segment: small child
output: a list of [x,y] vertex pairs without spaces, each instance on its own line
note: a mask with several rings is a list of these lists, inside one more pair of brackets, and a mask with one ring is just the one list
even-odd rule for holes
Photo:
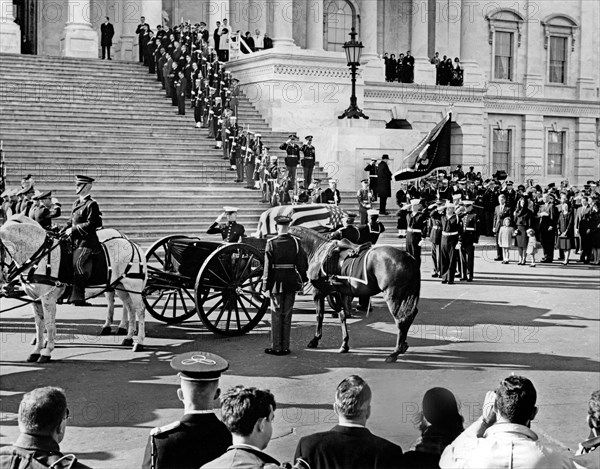
[[503,254],[503,264],[508,264],[509,262],[510,248],[513,243],[513,239],[516,235],[514,229],[511,225],[511,221],[510,217],[506,217],[503,221],[503,226],[500,228],[498,236],[498,245],[502,248]]
[[528,238],[526,253],[525,262],[527,262],[527,258],[531,255],[531,262],[530,267],[536,267],[535,258],[537,251],[537,241],[535,231],[530,228],[526,231]]

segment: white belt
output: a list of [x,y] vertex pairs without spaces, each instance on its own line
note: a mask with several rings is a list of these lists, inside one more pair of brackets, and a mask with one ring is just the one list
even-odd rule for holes
[[407,228],[407,232],[423,233],[422,232],[422,230],[420,229]]
[[457,232],[447,232],[443,231],[442,234],[442,235],[447,236],[452,236],[460,234]]
[[475,231],[475,228],[468,227],[467,226],[466,231]]

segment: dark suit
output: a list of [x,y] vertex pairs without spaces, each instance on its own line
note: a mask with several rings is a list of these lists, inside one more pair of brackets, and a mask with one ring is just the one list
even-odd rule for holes
[[154,469],[196,469],[224,454],[232,443],[232,436],[224,424],[212,413],[205,414],[185,414],[181,421],[159,428],[152,430],[146,447],[142,465],[142,469],[150,469],[152,465],[152,450],[154,445],[156,459]]
[[294,460],[300,458],[306,461],[312,469],[363,469],[367,468],[376,469],[396,468],[401,467],[402,451],[400,447],[382,438],[373,435],[367,428],[349,427],[337,425],[332,430],[315,434],[301,438],[296,449]]
[[457,215],[455,214],[449,217],[443,214],[441,218],[442,230],[441,247],[440,252],[441,256],[440,263],[440,275],[443,282],[454,283],[454,278],[459,254],[456,250],[456,246],[458,242],[459,238],[462,233],[462,224]]
[[434,271],[433,276],[438,277],[441,273],[441,250],[442,229],[441,218],[442,215],[437,209],[430,213],[428,232],[429,230],[429,239],[432,245],[431,250],[431,254]]
[[111,58],[110,53],[110,49],[112,45],[112,41],[114,34],[114,26],[110,23],[103,23],[101,26],[101,37],[102,55],[102,59],[108,58],[110,60]]
[[471,212],[464,215],[461,220],[462,224],[462,233],[460,239],[461,243],[460,254],[461,279],[472,281],[473,279],[474,265],[474,244],[477,244],[479,240],[479,222],[477,214],[473,212]]
[[498,237],[500,229],[503,225],[503,221],[506,217],[511,218],[511,225],[512,223],[512,211],[510,205],[509,207],[505,202],[504,206],[499,205],[495,207],[494,211],[493,228],[494,233],[495,233],[497,249],[497,258],[503,258],[502,248],[498,245]]
[[559,214],[557,209],[553,203],[548,203],[541,206],[538,213],[545,212],[549,215],[545,216],[540,216],[539,231],[540,239],[543,251],[543,257],[542,261],[552,262],[554,258],[554,254],[556,234],[556,230]]
[[184,75],[177,83],[176,90],[177,94],[178,110],[178,115],[185,115],[186,97],[186,92],[188,81]]
[[238,242],[245,232],[245,228],[240,224],[234,221],[221,224],[216,222],[211,225],[207,231],[207,234],[215,234],[220,233],[224,241],[234,243]]
[[385,160],[382,160],[377,167],[377,194],[380,198],[380,214],[386,214],[386,208],[387,198],[391,197],[391,184],[392,174]]
[[[145,51],[143,45],[143,38],[144,34],[148,31],[150,31],[150,27],[148,23],[143,23],[145,24],[139,24],[136,29],[136,34],[138,34],[139,56],[139,62],[141,62],[145,63]],[[143,26],[146,26],[146,30],[143,29]]]
[[341,201],[340,191],[336,188],[334,192],[331,188],[326,188],[321,194],[320,203],[326,204],[330,204],[339,205]]
[[377,163],[369,163],[363,170],[369,172],[369,187],[373,194],[373,202],[377,202],[377,189],[378,185],[377,168]]

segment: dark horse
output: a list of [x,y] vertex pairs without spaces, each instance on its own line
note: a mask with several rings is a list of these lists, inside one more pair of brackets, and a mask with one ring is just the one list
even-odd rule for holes
[[[420,291],[420,269],[415,259],[403,250],[390,246],[372,246],[359,261],[364,268],[362,279],[348,278],[342,275],[342,263],[352,262],[352,258],[347,258],[343,251],[350,243],[345,240],[340,242],[331,240],[313,230],[299,226],[292,226],[288,232],[298,238],[307,254],[309,263],[308,277],[315,289],[314,295],[317,317],[317,326],[315,336],[308,345],[309,348],[316,348],[322,336],[322,328],[324,312],[324,298],[333,292],[337,292],[341,295],[344,312],[348,314],[351,297],[367,295],[372,296],[382,292],[385,300],[398,328],[397,341],[395,351],[386,358],[386,362],[393,362],[408,349],[407,333],[418,311],[417,307]],[[347,352],[349,339],[345,314],[339,314],[342,329],[343,341],[340,352]],[[352,244],[350,249],[357,249],[360,247]]]

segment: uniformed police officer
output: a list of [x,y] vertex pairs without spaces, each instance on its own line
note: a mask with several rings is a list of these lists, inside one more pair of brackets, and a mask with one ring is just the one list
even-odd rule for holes
[[421,247],[422,241],[426,235],[427,224],[428,220],[427,217],[421,209],[422,208],[420,199],[413,199],[410,201],[411,209],[411,213],[407,214],[406,248],[407,252],[413,256],[420,267],[421,263]]
[[[214,223],[207,229],[207,234],[215,234],[219,233],[222,235],[222,239],[227,242],[234,243],[238,242],[245,233],[245,229],[243,225],[237,223],[236,218],[238,210],[238,207],[224,206],[224,212],[218,216]],[[227,217],[227,223],[220,223],[224,217]]]
[[53,203],[52,198],[52,191],[47,191],[45,192],[39,192],[32,198],[39,204],[34,211],[33,215],[33,219],[41,225],[46,230],[52,230],[52,219],[55,218],[60,217],[61,213],[61,206]]
[[151,431],[146,448],[142,465],[142,469],[196,469],[224,454],[232,443],[232,436],[226,426],[218,419],[213,410],[220,396],[219,381],[221,374],[228,369],[229,365],[227,361],[217,355],[206,352],[191,352],[174,357],[171,361],[171,367],[179,372],[180,384],[177,395],[184,405],[184,414],[181,420],[162,427],[155,428]]
[[313,137],[314,136],[310,135],[305,137],[306,142],[301,148],[303,155],[301,163],[303,168],[304,176],[305,183],[307,187],[312,183],[312,177],[316,159],[315,147],[312,145]]
[[462,202],[466,211],[462,217],[462,233],[460,237],[461,276],[460,281],[473,282],[474,260],[474,244],[477,244],[479,240],[479,220],[477,215],[473,210],[473,201],[466,200]]
[[102,225],[101,213],[97,203],[90,195],[94,179],[88,176],[78,175],[76,179],[76,193],[79,197],[73,204],[71,218],[69,222],[70,225],[65,232],[66,236],[71,236],[73,248],[73,267],[74,271],[73,286],[70,302],[77,306],[90,306],[85,301],[85,286],[92,273],[93,253],[101,247],[96,232]]
[[307,256],[297,239],[288,233],[289,226],[292,220],[290,217],[280,216],[275,218],[278,229],[278,236],[268,240],[265,251],[264,272],[262,280],[262,290],[270,292],[271,302],[271,325],[272,323],[271,347],[265,349],[265,353],[273,355],[286,355],[290,353],[289,347],[290,342],[292,311],[297,291],[302,290],[304,282],[308,281],[307,275],[308,261]]
[[358,243],[360,237],[360,233],[358,229],[354,224],[356,216],[356,214],[352,213],[348,213],[342,220],[344,226],[331,234],[331,240],[339,240],[346,239],[353,243]]

